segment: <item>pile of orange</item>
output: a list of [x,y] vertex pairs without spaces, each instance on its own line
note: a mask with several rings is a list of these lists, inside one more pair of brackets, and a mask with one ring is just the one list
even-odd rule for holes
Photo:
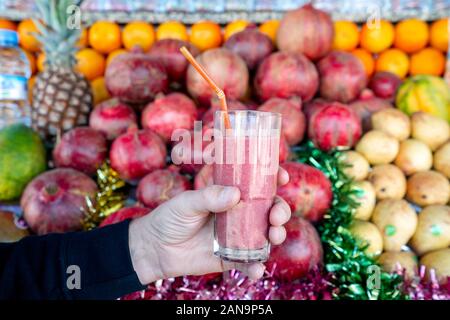
[[[357,26],[351,22],[343,21],[335,21],[335,35],[333,47],[337,49],[351,51],[364,65],[368,75],[376,71],[389,71],[404,79],[407,75],[426,74],[441,76],[445,71],[445,53],[448,49],[449,42],[448,19],[437,20],[430,25],[419,19],[407,19],[394,25],[390,22],[383,20],[366,22],[359,31]],[[359,34],[359,42],[355,45],[355,39]],[[354,48],[359,44],[359,48]]]

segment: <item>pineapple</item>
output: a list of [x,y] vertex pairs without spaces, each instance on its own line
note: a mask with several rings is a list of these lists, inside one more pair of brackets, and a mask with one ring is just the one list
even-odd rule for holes
[[81,33],[81,28],[68,29],[67,22],[69,16],[67,8],[74,4],[78,5],[81,1],[73,0],[38,0],[36,1],[42,21],[35,21],[40,33],[36,36],[40,42],[46,58],[46,67],[44,71],[37,75],[33,90],[32,109],[31,117],[32,121],[32,126],[45,140],[50,140],[57,135],[74,127],[87,124],[93,100],[90,84],[84,76],[74,70],[76,45]]

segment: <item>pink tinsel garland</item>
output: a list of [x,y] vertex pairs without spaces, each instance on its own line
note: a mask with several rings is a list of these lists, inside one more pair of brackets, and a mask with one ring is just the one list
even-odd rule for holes
[[[187,276],[158,281],[152,284],[145,290],[129,294],[121,299],[126,300],[329,300],[333,298],[333,294],[338,294],[338,288],[333,286],[331,274],[316,269],[309,272],[307,276],[294,282],[281,282],[274,278],[271,272],[267,272],[263,278],[257,281],[252,281],[245,277],[238,271],[234,270],[225,273],[220,277],[213,279],[206,277]],[[425,267],[421,266],[418,277],[412,280],[405,281],[403,288],[404,292],[413,300],[450,300],[450,277],[445,285],[440,285],[435,277],[434,270],[430,270],[429,281],[426,277]]]

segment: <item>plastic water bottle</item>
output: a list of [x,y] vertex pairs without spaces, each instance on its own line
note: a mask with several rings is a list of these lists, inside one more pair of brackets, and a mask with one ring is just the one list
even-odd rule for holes
[[27,87],[27,82],[30,75],[30,68],[28,60],[24,53],[18,46],[18,34],[14,31],[0,29],[0,129],[8,125],[16,123],[21,123],[30,126],[31,122],[31,110],[28,102]]

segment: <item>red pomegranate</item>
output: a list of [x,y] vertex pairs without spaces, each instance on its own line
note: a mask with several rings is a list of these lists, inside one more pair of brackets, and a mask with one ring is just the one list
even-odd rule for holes
[[266,35],[258,30],[258,28],[251,26],[242,31],[234,34],[224,43],[224,47],[239,55],[245,62],[250,70],[255,69],[262,60],[274,51],[274,46],[271,39]]
[[280,25],[277,32],[277,46],[282,51],[297,53],[301,53],[305,55],[310,59],[314,61],[323,57],[331,50],[334,34],[334,30],[333,23],[330,16],[326,13],[320,10],[314,9],[312,5],[306,5],[298,9],[287,12],[281,21]]
[[398,88],[403,81],[396,75],[392,73],[388,72],[378,72],[374,74],[369,82],[368,86],[374,93],[377,97],[391,101],[394,101],[396,94]]
[[317,147],[325,151],[328,151],[338,147],[343,148],[350,148],[354,146],[361,136],[362,132],[362,127],[360,117],[349,106],[336,102],[332,102],[327,105],[314,112],[309,121],[308,134],[309,137]]
[[255,90],[257,95],[261,101],[265,101],[273,97],[286,98],[299,97],[305,102],[311,100],[317,91],[319,84],[319,80],[318,73],[314,65],[304,55],[284,52],[276,52],[265,58],[258,68],[254,81]]
[[329,102],[321,98],[317,98],[313,100],[312,100],[305,104],[303,108],[303,112],[308,122],[311,117],[311,115],[322,107],[328,104]]
[[333,196],[331,182],[323,172],[311,166],[305,164],[293,162],[287,162],[281,165],[289,174],[290,179],[288,184],[278,187],[277,194],[287,201],[293,213],[299,215],[312,222],[317,222],[321,220],[330,207]]
[[367,77],[363,65],[360,60],[350,53],[342,51],[333,51],[318,62],[317,66],[320,76],[320,93],[323,98],[334,101],[338,101],[344,103],[350,102],[357,98],[361,92],[365,87],[367,83]]
[[258,110],[262,111],[280,113],[282,116],[282,133],[286,139],[289,145],[293,145],[297,144],[302,141],[304,136],[306,125],[305,117],[304,115],[297,106],[295,102],[286,99],[278,98],[271,98],[264,103]]
[[24,213],[24,217],[28,225],[36,234],[41,235],[51,233],[60,233],[78,230],[82,227],[81,222],[87,208],[86,197],[89,197],[93,202],[97,191],[97,185],[92,179],[83,173],[69,168],[61,168],[45,172],[33,179],[27,186],[21,198],[20,204]]
[[[224,92],[227,98],[239,100],[244,97],[248,89],[249,74],[248,69],[244,61],[236,54],[225,48],[216,48],[204,52],[197,57],[197,61],[203,66],[211,77]],[[209,106],[211,99],[217,95],[210,87],[200,74],[196,71],[194,67],[190,65],[187,72],[187,88],[191,96],[198,100],[200,104]]]
[[167,169],[156,170],[146,176],[139,182],[137,190],[137,200],[145,206],[149,208],[155,208],[164,202],[172,198],[182,192],[191,189],[191,185],[188,179],[171,168]]
[[153,57],[164,65],[168,74],[170,80],[174,82],[182,83],[185,81],[187,68],[189,63],[180,51],[180,48],[184,46],[190,51],[193,56],[197,56],[200,52],[194,45],[188,42],[182,40],[174,39],[163,39],[156,42],[152,47],[149,53],[149,55]]
[[121,102],[116,98],[112,98],[97,105],[91,113],[89,123],[90,127],[103,133],[109,141],[126,132],[129,127],[137,125],[137,119],[133,108]]
[[134,103],[146,103],[155,97],[157,93],[168,91],[169,80],[164,66],[157,60],[144,53],[138,46],[130,52],[117,56],[108,66],[105,73],[105,81],[107,89],[112,96],[116,97],[125,102]]
[[112,144],[110,151],[110,159],[112,168],[117,171],[122,178],[128,180],[133,180],[138,179],[155,170],[163,168],[166,164],[167,149],[164,143],[158,135],[152,131],[147,129],[138,131],[137,128],[130,128],[128,132],[118,137]]
[[210,185],[213,185],[213,165],[204,165],[195,177],[194,182],[194,188],[195,190],[199,190],[204,188]]
[[370,89],[364,89],[358,99],[350,104],[350,106],[359,116],[362,122],[362,126],[364,133],[372,129],[371,116],[374,113],[380,110],[393,107],[393,105],[386,99],[376,97]]
[[113,224],[121,222],[128,219],[133,219],[141,217],[150,213],[151,209],[143,207],[133,206],[135,207],[128,207],[120,209],[117,211],[108,216],[101,222],[100,227],[104,227],[104,226]]
[[65,133],[56,145],[53,151],[53,157],[56,167],[63,167],[75,169],[92,176],[107,158],[107,142],[105,136],[100,132],[89,127],[77,127]]
[[322,263],[323,255],[323,251],[319,236],[315,228],[306,220],[300,217],[293,216],[285,226],[287,233],[286,240],[280,245],[272,247],[269,259],[266,264],[267,270],[274,270],[274,276],[279,279],[285,281],[293,281],[306,275],[312,269]]
[[196,107],[193,101],[185,95],[181,93],[172,93],[165,96],[158,96],[155,101],[152,102],[146,106],[142,114],[141,121],[143,127],[154,131],[166,142],[171,141],[172,133],[177,129],[182,129],[191,130],[194,126],[194,121],[196,121],[197,113]]
[[285,162],[289,158],[290,150],[289,145],[284,135],[281,135],[280,138],[279,157],[279,163],[281,163]]

